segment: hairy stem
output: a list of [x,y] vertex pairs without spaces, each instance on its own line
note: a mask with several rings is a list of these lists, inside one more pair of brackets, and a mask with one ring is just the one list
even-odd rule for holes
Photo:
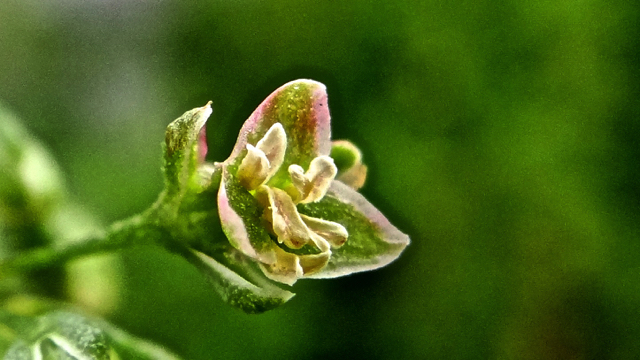
[[104,232],[78,242],[56,247],[39,248],[23,252],[9,258],[0,260],[0,280],[12,274],[17,274],[59,265],[74,259],[93,254],[103,253],[138,245],[166,243],[170,236],[166,230],[160,225],[158,221],[154,221],[154,211],[149,211],[115,223]]

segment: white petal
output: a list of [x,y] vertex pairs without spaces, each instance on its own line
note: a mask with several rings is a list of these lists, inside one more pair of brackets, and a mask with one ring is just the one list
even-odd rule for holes
[[333,159],[327,156],[320,156],[313,159],[310,164],[309,168],[305,175],[312,185],[310,190],[307,194],[303,194],[303,197],[300,203],[306,203],[318,201],[324,197],[337,173],[337,169],[333,161]]
[[330,243],[333,248],[337,248],[343,245],[348,240],[348,232],[345,227],[338,223],[317,218],[307,216],[303,214],[299,214],[309,229],[316,233]]
[[298,192],[298,196],[294,197],[294,202],[299,202],[300,199],[306,198],[311,188],[311,184],[304,172],[304,169],[300,166],[295,164],[291,164],[288,169],[292,182],[294,186]]
[[304,275],[304,271],[300,263],[300,259],[297,255],[289,253],[281,249],[276,247],[275,251],[276,255],[276,261],[272,264],[259,263],[260,267],[265,275],[272,280],[291,285],[295,283],[297,279],[302,277]]
[[307,255],[303,255],[299,256],[299,264],[303,270],[304,276],[312,275],[322,270],[327,264],[331,256],[331,251],[327,251],[319,254]]
[[256,148],[262,151],[265,155],[269,162],[269,170],[265,181],[275,174],[283,163],[286,151],[287,143],[286,134],[283,127],[280,123],[274,123],[271,127],[260,141],[257,143]]
[[288,248],[297,249],[312,241],[311,231],[307,227],[300,217],[296,207],[289,195],[282,190],[263,185],[260,189],[268,194],[271,211],[272,224],[274,233],[276,234],[280,243],[284,243]]
[[242,185],[249,190],[255,189],[263,183],[268,176],[269,170],[269,161],[263,151],[249,144],[246,144],[247,152],[238,169],[237,176]]

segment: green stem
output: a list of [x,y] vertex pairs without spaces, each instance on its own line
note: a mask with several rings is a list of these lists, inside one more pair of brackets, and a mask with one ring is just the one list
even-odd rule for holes
[[56,247],[39,248],[23,252],[11,258],[0,260],[0,280],[7,276],[59,265],[78,258],[89,255],[114,251],[136,245],[157,244],[165,243],[170,235],[154,218],[155,213],[151,210],[141,214],[113,224],[103,233],[79,242]]

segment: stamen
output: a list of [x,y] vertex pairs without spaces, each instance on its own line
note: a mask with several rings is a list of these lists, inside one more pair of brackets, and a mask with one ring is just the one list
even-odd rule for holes
[[337,173],[337,169],[332,159],[327,156],[320,156],[313,159],[310,164],[307,172],[303,174],[302,168],[297,165],[292,165],[288,168],[293,183],[300,194],[300,198],[299,203],[306,203],[318,201],[324,197]]
[[246,144],[247,152],[238,169],[237,176],[242,185],[249,190],[254,190],[266,180],[269,172],[269,161],[263,151],[254,147],[252,144]]
[[264,272],[270,279],[291,285],[295,283],[297,279],[302,277],[304,274],[304,270],[300,263],[300,259],[298,255],[293,254],[276,247],[275,252],[276,261],[272,263],[268,264],[261,263],[260,265],[265,272]]
[[289,165],[288,171],[293,184],[296,189],[297,189],[298,193],[294,200],[298,203],[300,199],[306,198],[311,190],[312,184],[306,176],[302,167],[296,164]]
[[249,190],[254,190],[271,178],[279,168],[284,160],[287,143],[286,134],[281,124],[276,122],[267,132],[255,147],[250,144],[246,144],[247,152],[239,167],[237,175],[241,184]]
[[316,233],[330,243],[333,248],[337,248],[343,245],[348,240],[348,232],[341,224],[334,222],[304,215],[300,213],[300,217],[310,230]]
[[309,275],[318,272],[324,268],[328,262],[331,256],[331,252],[329,250],[320,254],[310,255],[305,255],[299,256],[299,263],[303,271],[304,275]]
[[271,209],[271,214],[273,230],[277,236],[280,243],[284,243],[288,247],[294,249],[298,249],[312,241],[312,236],[310,231],[300,217],[296,207],[289,195],[285,192],[277,188],[272,188],[264,185],[259,188],[259,192],[266,192],[268,196]]
[[257,143],[256,148],[262,151],[265,155],[269,162],[269,170],[265,182],[269,180],[278,170],[283,163],[286,151],[287,143],[286,134],[283,127],[280,123],[274,123],[271,127],[260,141]]

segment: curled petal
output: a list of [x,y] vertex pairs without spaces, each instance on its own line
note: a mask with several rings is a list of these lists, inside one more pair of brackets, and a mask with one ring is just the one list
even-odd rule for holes
[[[311,188],[311,184],[309,180],[306,176],[303,168],[296,164],[291,164],[288,169],[291,180],[297,192],[294,197],[295,202],[299,202],[303,198],[307,196]],[[296,192],[295,190],[292,192]]]
[[301,166],[295,165],[291,165],[288,169],[292,182],[300,194],[298,203],[306,203],[318,201],[326,194],[332,181],[337,173],[337,169],[332,159],[327,156],[320,156],[313,159],[309,166],[309,170],[303,174]]
[[292,249],[298,249],[312,241],[311,233],[300,217],[295,205],[289,195],[282,190],[262,185],[260,188],[260,193],[266,193],[268,197],[271,210],[270,214],[274,233],[278,236],[278,242],[283,243],[288,247]]
[[280,282],[285,284],[292,285],[300,278],[304,275],[304,271],[300,263],[300,258],[296,255],[285,251],[277,247],[275,249],[276,261],[270,264],[260,263],[260,267],[265,275],[272,280]]
[[332,251],[328,250],[322,253],[310,255],[303,255],[299,256],[299,263],[303,271],[303,276],[308,276],[320,272],[327,264],[331,256],[331,252]]
[[309,229],[323,238],[330,243],[332,247],[337,248],[343,245],[347,240],[349,235],[345,227],[338,223],[337,222],[329,221],[300,214],[300,216]]
[[279,169],[283,162],[287,145],[287,140],[285,131],[280,123],[275,123],[267,132],[263,138],[257,143],[256,148],[260,149],[265,155],[269,163],[269,172],[265,181],[267,180]]
[[247,144],[247,153],[238,168],[237,177],[242,185],[249,190],[254,190],[266,180],[269,174],[269,161],[264,152],[250,144]]

